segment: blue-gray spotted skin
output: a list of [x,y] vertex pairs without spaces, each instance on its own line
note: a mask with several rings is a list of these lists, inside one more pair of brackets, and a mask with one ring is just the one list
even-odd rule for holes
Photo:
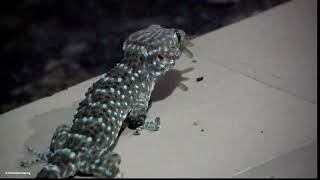
[[65,125],[60,125],[56,130],[51,141],[50,148],[50,153],[48,154],[47,165],[38,173],[37,177],[61,178],[74,176],[77,171],[86,174],[92,174],[99,177],[112,177],[119,172],[119,166],[121,159],[119,155],[109,150],[118,136],[122,124],[124,120],[129,119],[134,123],[134,121],[143,121],[148,108],[148,103],[156,80],[167,71],[174,66],[176,60],[181,56],[182,48],[186,35],[182,30],[174,29],[167,29],[157,25],[151,25],[151,26],[131,34],[123,44],[124,57],[120,63],[116,65],[113,69],[105,74],[89,88],[85,95],[85,97],[80,103],[71,126]]

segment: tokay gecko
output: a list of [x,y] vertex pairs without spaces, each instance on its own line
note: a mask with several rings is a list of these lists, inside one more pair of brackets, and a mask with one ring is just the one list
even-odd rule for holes
[[20,166],[28,167],[37,162],[47,162],[37,175],[38,178],[46,177],[49,178],[65,178],[74,176],[78,172],[84,174],[92,175],[98,177],[114,177],[120,172],[119,167],[121,160],[120,155],[111,151],[111,146],[115,143],[120,131],[121,126],[125,121],[131,129],[144,129],[154,131],[158,130],[160,126],[160,120],[158,119],[149,122],[145,121],[149,105],[149,100],[155,84],[158,79],[175,65],[176,60],[179,59],[183,52],[190,57],[192,54],[186,47],[191,44],[190,39],[183,30],[162,28],[160,25],[153,25],[131,34],[126,40],[123,45],[124,56],[121,62],[95,82],[87,91],[84,98],[80,103],[74,116],[72,125],[63,124],[57,127],[52,138],[47,152],[38,152],[29,147],[27,149],[37,155],[37,159],[30,161],[22,161]]

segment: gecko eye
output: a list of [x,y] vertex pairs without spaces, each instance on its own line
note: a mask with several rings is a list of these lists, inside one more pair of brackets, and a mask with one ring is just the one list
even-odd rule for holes
[[177,38],[179,43],[181,43],[181,36],[177,31],[175,34]]

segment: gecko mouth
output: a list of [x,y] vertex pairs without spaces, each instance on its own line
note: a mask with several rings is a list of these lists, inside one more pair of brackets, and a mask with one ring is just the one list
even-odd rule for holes
[[184,54],[189,58],[193,58],[193,54],[188,48],[188,47],[192,47],[193,45],[192,41],[191,43],[191,38],[187,38],[185,42],[184,41],[182,45],[182,49],[181,49],[183,54]]

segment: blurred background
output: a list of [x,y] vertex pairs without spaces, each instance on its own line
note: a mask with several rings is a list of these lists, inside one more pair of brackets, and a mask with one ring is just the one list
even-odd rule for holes
[[23,0],[19,1],[6,1],[0,8],[0,32],[2,36],[0,43],[0,57],[1,63],[0,76],[1,80],[0,91],[0,114],[36,100],[53,94],[107,71],[120,61],[122,56],[122,43],[129,34],[146,27],[151,24],[157,24],[171,28],[179,28],[191,35],[200,35],[236,22],[264,11],[280,4],[287,2],[288,0],[169,0],[138,0],[134,1],[106,0],[67,0],[63,1],[53,0]]

